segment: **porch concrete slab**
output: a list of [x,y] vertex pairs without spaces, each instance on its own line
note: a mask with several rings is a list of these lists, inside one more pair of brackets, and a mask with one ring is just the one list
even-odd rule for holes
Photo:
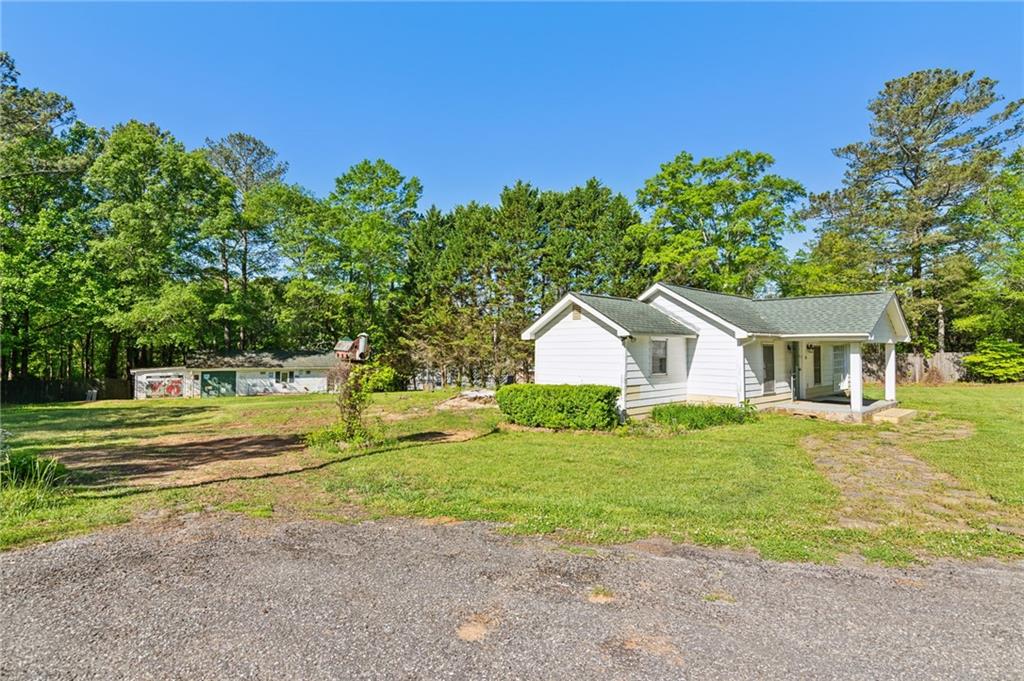
[[918,415],[916,410],[901,408],[889,408],[873,414],[871,418],[872,422],[885,422],[895,424],[901,424],[913,419]]
[[813,418],[821,418],[837,422],[860,423],[878,413],[896,407],[899,402],[892,400],[864,400],[862,412],[854,412],[851,408],[848,400],[843,400],[835,396],[830,396],[824,400],[796,400],[774,403],[765,406],[765,410],[776,411]]

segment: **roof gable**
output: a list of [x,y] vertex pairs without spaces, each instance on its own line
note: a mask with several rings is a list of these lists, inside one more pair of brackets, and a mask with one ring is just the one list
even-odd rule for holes
[[623,338],[633,335],[650,335],[654,334],[696,336],[693,330],[652,306],[635,299],[587,294],[569,293],[543,314],[520,335],[525,340],[534,340],[540,331],[553,321],[570,306],[575,304],[609,326],[616,335]]
[[652,306],[636,299],[586,294],[571,294],[576,298],[580,299],[610,319],[633,335],[648,335],[655,334],[696,336],[695,331]]

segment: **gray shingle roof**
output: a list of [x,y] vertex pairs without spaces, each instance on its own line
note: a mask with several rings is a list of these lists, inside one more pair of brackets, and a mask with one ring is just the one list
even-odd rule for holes
[[713,313],[728,322],[750,333],[787,334],[870,334],[896,294],[889,292],[872,292],[769,299],[759,300],[663,283],[664,287]]
[[632,334],[696,335],[694,331],[650,305],[634,299],[586,294],[572,294]]
[[222,354],[201,353],[188,357],[185,363],[185,367],[194,369],[237,368],[281,368],[285,369],[308,368],[331,368],[339,361],[333,352],[320,353],[305,352],[266,351]]

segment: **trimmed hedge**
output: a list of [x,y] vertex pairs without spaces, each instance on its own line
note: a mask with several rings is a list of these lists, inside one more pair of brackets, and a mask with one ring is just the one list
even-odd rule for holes
[[620,388],[598,385],[559,385],[513,384],[500,387],[495,396],[501,412],[513,423],[528,426],[564,429],[610,429],[618,425],[619,415],[617,403],[620,395]]
[[655,422],[677,429],[697,430],[715,426],[757,420],[756,408],[746,403],[741,407],[728,405],[698,404],[669,404],[656,406],[652,411],[651,417]]

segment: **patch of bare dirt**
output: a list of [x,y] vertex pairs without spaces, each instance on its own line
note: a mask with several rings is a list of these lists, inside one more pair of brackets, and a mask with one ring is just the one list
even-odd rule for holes
[[493,394],[489,395],[473,395],[461,394],[437,404],[436,409],[441,410],[464,410],[496,408],[497,404]]
[[834,521],[837,527],[870,531],[900,525],[923,531],[966,531],[980,524],[1001,531],[1024,535],[1024,516],[1014,513],[983,494],[969,489],[953,476],[938,470],[914,456],[900,445],[909,442],[954,440],[968,438],[974,433],[971,424],[957,421],[930,419],[910,422],[892,431],[868,429],[807,437],[800,443],[811,455],[816,466],[842,493],[843,501]]
[[668,637],[648,634],[636,633],[627,635],[614,637],[607,639],[602,643],[601,648],[608,654],[618,657],[630,657],[638,655],[652,655],[663,659],[675,666],[681,666],[684,662],[683,657],[679,650]]
[[252,435],[196,439],[178,436],[157,438],[143,445],[97,449],[58,450],[52,453],[91,484],[100,485],[119,484],[137,486],[177,486],[299,470],[309,463],[305,455],[305,445],[297,435]]
[[456,629],[456,635],[460,640],[468,642],[479,642],[483,640],[497,624],[497,620],[492,614],[486,613],[474,613],[465,619]]
[[469,430],[457,430],[455,431],[426,431],[403,436],[397,439],[403,442],[434,443],[457,442],[464,442],[479,436],[480,432]]

